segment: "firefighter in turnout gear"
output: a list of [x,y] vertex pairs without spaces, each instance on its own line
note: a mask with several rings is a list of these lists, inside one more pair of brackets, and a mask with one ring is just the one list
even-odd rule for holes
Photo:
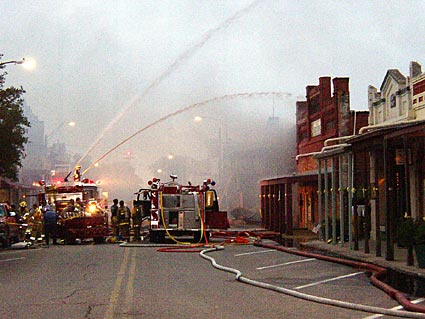
[[111,222],[113,230],[113,236],[118,237],[119,233],[118,224],[118,218],[117,214],[118,208],[118,199],[114,199],[113,201],[113,205],[111,207]]
[[119,207],[117,212],[119,231],[119,237],[124,240],[128,242],[129,242],[130,238],[130,220],[131,214],[130,210],[126,205],[125,207],[124,202],[122,199],[119,203]]
[[33,204],[32,213],[33,220],[32,233],[31,235],[37,240],[40,238],[43,231],[43,216],[42,212],[40,208],[37,204]]
[[142,209],[139,207],[133,209],[132,216],[133,225],[134,235],[133,241],[140,241],[140,232],[142,224]]

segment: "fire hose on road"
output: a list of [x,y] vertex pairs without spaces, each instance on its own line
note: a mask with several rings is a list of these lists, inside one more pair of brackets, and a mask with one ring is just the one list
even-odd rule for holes
[[[385,269],[377,266],[364,263],[355,262],[347,260],[347,265],[358,267],[372,271],[376,281],[375,285],[380,282],[380,288],[384,290],[400,302],[401,301],[406,304],[406,307],[402,304],[409,311],[388,309],[377,307],[353,303],[316,296],[303,293],[290,289],[277,286],[254,280],[244,277],[239,270],[218,264],[214,259],[206,254],[224,249],[223,245],[214,247],[205,249],[200,252],[200,256],[205,259],[210,261],[214,268],[227,272],[235,274],[238,281],[262,288],[286,294],[298,298],[319,303],[345,308],[355,310],[378,314],[408,318],[425,318],[425,313],[423,313],[423,307],[418,306],[413,304],[405,298],[402,294],[391,287],[381,282],[376,278],[385,274]],[[255,245],[262,247],[281,250],[282,251],[329,261],[341,263],[343,260],[336,258],[314,254],[307,253],[299,251],[285,250],[284,247],[277,247],[273,245],[262,244],[257,241]]]
[[342,264],[356,268],[363,269],[370,271],[372,274],[370,278],[372,284],[387,293],[390,297],[394,299],[407,310],[420,313],[425,313],[425,307],[420,305],[413,304],[410,300],[408,300],[404,294],[378,279],[386,275],[387,271],[386,268],[380,267],[372,264],[339,258],[317,254],[296,250],[289,249],[284,247],[265,244],[258,241],[254,243],[254,245],[265,248],[274,249],[285,252],[311,258],[314,258],[331,262]]

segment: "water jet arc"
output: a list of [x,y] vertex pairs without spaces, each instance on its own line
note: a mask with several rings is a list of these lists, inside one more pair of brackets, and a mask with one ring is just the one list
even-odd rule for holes
[[238,98],[243,98],[262,97],[266,96],[283,97],[291,97],[293,94],[282,92],[254,92],[252,93],[240,93],[225,95],[220,97],[216,97],[211,99],[200,102],[187,106],[165,116],[155,121],[132,134],[113,147],[105,153],[90,165],[87,169],[82,172],[82,176],[83,175],[106,157],[115,150],[121,146],[126,143],[139,134],[168,119],[175,116],[193,109],[199,108],[213,102],[221,102]]

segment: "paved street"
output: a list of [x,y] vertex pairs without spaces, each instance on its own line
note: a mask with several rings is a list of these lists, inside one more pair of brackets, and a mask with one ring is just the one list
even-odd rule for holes
[[[156,248],[136,247],[123,247],[105,244],[106,245],[92,245],[53,246],[49,248],[0,251],[0,268],[1,288],[4,293],[0,303],[0,318],[204,318],[327,318],[331,315],[340,318],[366,318],[372,314],[312,302],[235,281],[235,275],[215,269],[210,262],[200,257],[199,253],[172,253],[158,252]],[[226,246],[224,250],[209,253],[218,263],[241,270],[244,276],[260,281],[314,295],[377,307],[392,308],[398,304],[369,283],[367,275],[358,270],[249,245]]]

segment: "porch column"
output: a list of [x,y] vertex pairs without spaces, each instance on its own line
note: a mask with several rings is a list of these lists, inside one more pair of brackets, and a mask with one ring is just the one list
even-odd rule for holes
[[348,167],[347,171],[348,177],[348,184],[347,188],[348,196],[348,225],[348,229],[349,247],[351,251],[353,248],[353,244],[352,223],[352,208],[353,190],[354,186],[353,185],[353,154],[349,152],[348,157]]
[[262,185],[261,187],[260,198],[261,216],[261,222],[264,228],[265,224],[265,213],[266,209],[265,200],[265,196],[266,190],[265,192],[266,186]]
[[322,180],[321,165],[321,161],[322,160],[318,159],[318,213],[319,233],[319,238],[322,239],[322,231],[320,228],[322,225]]
[[336,222],[337,222],[336,215],[336,188],[335,163],[335,159],[333,156],[331,159],[332,172],[331,170],[331,191],[332,211],[332,242],[335,246],[337,243],[337,238],[336,229],[337,231]]
[[285,188],[285,205],[286,225],[286,235],[293,235],[293,227],[292,206],[292,184],[290,183],[286,183],[284,184]]
[[375,252],[376,257],[382,257],[381,238],[380,223],[379,200],[379,196],[378,189],[379,191],[378,179],[377,174],[378,176],[377,169],[376,160],[378,156],[376,150],[370,152],[370,173],[371,195],[370,200],[371,210],[372,232],[373,236],[371,237],[375,239]]
[[325,199],[325,240],[327,242],[329,239],[329,190],[328,171],[328,162],[325,158],[324,167],[324,175],[325,187],[324,191]]
[[284,193],[285,195],[284,185],[279,183],[278,188],[278,192],[279,220],[279,231],[281,236],[280,237],[282,240],[282,234],[284,234],[286,230],[286,217],[285,210],[286,212],[285,206],[285,202],[284,197],[285,199]]
[[344,197],[343,176],[343,160],[343,156],[339,156],[338,160],[339,162],[339,170],[338,174],[339,178],[339,189],[338,187],[339,193],[339,201],[340,221],[340,233],[341,245],[343,248],[344,244],[344,231],[345,233],[344,224]]
[[[410,185],[409,159],[408,149],[408,145],[407,134],[403,135],[404,158],[404,165],[405,193],[406,213],[410,216],[412,216],[411,211]],[[407,265],[409,266],[413,266],[414,264],[413,248],[412,245],[408,245]]]
[[269,218],[270,210],[269,212],[270,206],[270,192],[269,194],[270,186],[268,185],[265,186],[265,191],[264,195],[265,201],[264,220],[264,228],[268,230],[269,230]]
[[404,174],[405,184],[406,212],[410,217],[411,215],[411,207],[410,188],[410,180],[409,165],[409,161],[408,144],[407,135],[403,135],[404,158]]
[[393,221],[395,213],[395,205],[394,172],[393,154],[391,152],[388,147],[388,140],[384,138],[384,168],[385,190],[385,200],[386,208],[385,206],[386,218],[386,255],[385,259],[389,261],[394,261],[394,250],[393,227]]
[[271,231],[275,231],[275,227],[276,211],[275,198],[276,200],[275,193],[275,185],[271,185],[270,188],[270,229]]

